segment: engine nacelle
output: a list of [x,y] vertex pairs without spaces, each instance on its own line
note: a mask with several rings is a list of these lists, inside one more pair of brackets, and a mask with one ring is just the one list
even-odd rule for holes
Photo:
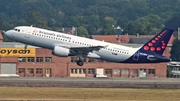
[[53,51],[52,52],[53,55],[63,57],[67,57],[69,55],[70,51],[69,49],[63,47],[57,46],[55,46]]

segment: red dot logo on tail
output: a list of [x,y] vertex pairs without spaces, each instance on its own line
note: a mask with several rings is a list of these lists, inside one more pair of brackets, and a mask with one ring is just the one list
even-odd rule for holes
[[144,50],[149,50],[149,47],[148,46],[144,46]]
[[154,40],[152,40],[152,43],[156,43],[156,41]]
[[151,51],[155,51],[155,48],[153,47],[150,48]]
[[157,47],[156,50],[159,51],[162,49],[159,47]]
[[165,46],[161,46],[162,49],[165,49]]
[[156,41],[160,39],[156,37],[155,39]]
[[152,46],[154,45],[150,42],[149,41],[148,46]]

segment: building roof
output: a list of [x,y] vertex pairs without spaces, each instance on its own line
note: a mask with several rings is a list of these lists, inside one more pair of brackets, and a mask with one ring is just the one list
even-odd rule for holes
[[[144,44],[149,41],[149,40],[155,36],[156,35],[128,35],[130,39],[131,44],[133,42],[139,44]],[[175,39],[174,34],[175,33],[173,33],[168,43],[168,44],[172,44],[174,39]]]
[[[98,40],[102,41],[105,40],[103,41],[117,44],[124,43],[128,44],[126,43],[139,44],[144,44],[150,40],[150,39],[154,37],[154,35],[137,35],[139,36],[135,35],[92,35],[92,38]],[[168,44],[172,44],[174,39],[175,39],[174,35],[172,35],[170,39]]]
[[98,40],[107,42],[119,44],[120,43],[128,43],[130,39],[129,38],[128,36],[124,35],[92,35],[92,38]]
[[3,40],[2,32],[0,32],[0,40]]
[[[0,47],[1,48],[24,48],[25,46],[26,45],[21,43],[15,42],[1,42]],[[28,48],[39,48],[39,47],[28,45]]]
[[57,28],[56,31],[61,32],[68,34],[76,35],[76,31],[77,29],[75,27],[69,28],[70,27],[66,28],[62,27],[64,28]]
[[130,38],[129,44],[130,43],[143,44],[144,44],[150,40],[152,38]]

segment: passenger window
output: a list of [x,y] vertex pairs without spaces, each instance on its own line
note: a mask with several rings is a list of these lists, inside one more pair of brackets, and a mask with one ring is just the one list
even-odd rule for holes
[[18,32],[20,32],[20,29],[18,29]]

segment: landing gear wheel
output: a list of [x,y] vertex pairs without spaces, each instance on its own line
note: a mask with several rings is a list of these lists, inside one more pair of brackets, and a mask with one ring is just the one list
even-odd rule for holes
[[77,61],[77,65],[79,66],[83,66],[84,63],[81,61]]

